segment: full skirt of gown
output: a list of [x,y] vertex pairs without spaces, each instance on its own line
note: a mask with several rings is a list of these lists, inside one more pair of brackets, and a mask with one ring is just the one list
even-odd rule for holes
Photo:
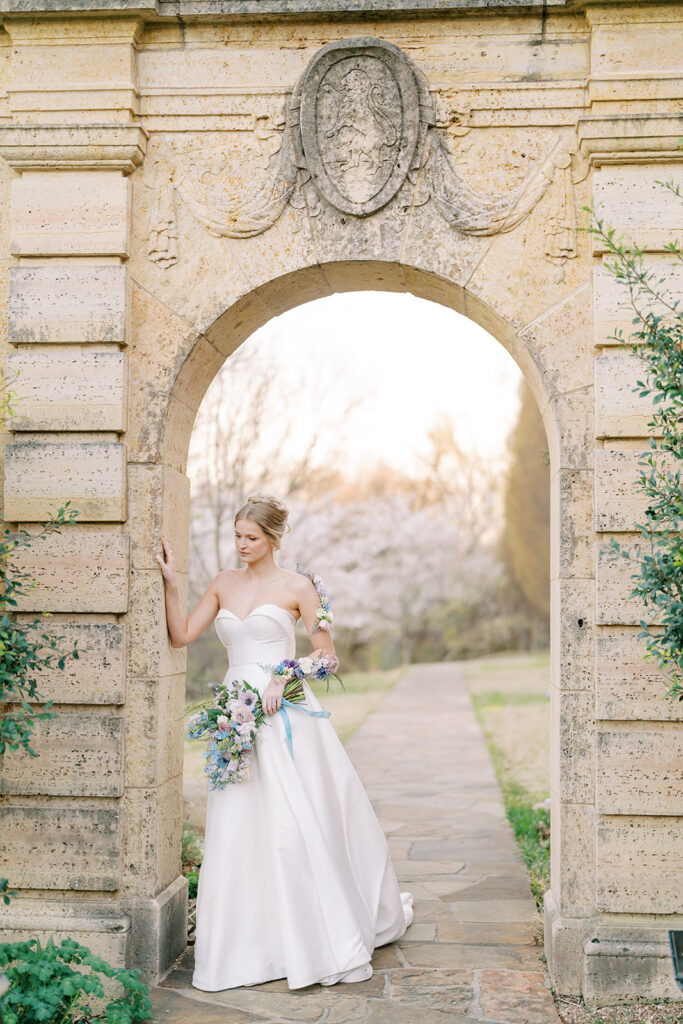
[[[383,833],[362,784],[328,718],[312,718],[297,708],[289,708],[293,751],[291,755],[281,714],[269,715],[257,735],[250,779],[208,792],[204,858],[199,872],[193,986],[208,992],[285,978],[292,990],[325,980],[327,984],[368,963],[375,948],[401,937],[412,920],[412,896],[401,894]],[[266,668],[294,655],[294,619],[279,605],[262,605],[243,620],[222,608],[216,620],[216,631],[229,652],[229,668],[223,681],[245,680],[263,693],[272,675]],[[306,707],[315,711],[322,707],[306,682]]]

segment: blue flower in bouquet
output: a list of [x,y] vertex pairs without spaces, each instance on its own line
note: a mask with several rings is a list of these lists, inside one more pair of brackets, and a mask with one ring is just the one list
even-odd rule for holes
[[249,760],[258,726],[257,718],[258,692],[244,681],[230,685],[215,684],[213,702],[203,707],[188,720],[187,738],[208,740],[208,747],[204,754],[206,762],[205,768],[211,789],[221,789],[226,785],[248,778],[251,772]]

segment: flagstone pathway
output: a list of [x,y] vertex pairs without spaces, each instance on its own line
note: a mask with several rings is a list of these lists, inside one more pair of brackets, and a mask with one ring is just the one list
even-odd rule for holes
[[282,1024],[296,1021],[326,1024],[434,1024],[480,1022],[503,1024],[559,1024],[554,1002],[545,985],[540,948],[533,942],[537,916],[526,873],[506,816],[491,762],[459,670],[451,664],[412,666],[376,710],[347,742],[347,750],[362,778],[389,841],[401,888],[415,893],[415,921],[401,941],[376,950],[373,960],[374,974],[369,982],[290,991],[284,981],[208,994],[191,988],[192,954],[190,949],[152,994],[156,1021],[173,1024]]

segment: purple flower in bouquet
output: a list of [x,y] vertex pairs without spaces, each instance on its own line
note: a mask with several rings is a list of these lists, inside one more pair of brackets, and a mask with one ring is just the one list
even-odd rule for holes
[[257,701],[257,695],[254,691],[248,690],[240,692],[239,699],[239,703],[250,710],[253,710]]
[[234,716],[235,721],[241,725],[245,725],[254,721],[254,716],[251,710],[245,704],[241,704],[235,711]]

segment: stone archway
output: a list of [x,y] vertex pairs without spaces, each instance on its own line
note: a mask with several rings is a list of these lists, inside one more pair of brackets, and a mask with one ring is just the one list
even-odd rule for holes
[[[628,603],[628,571],[603,553],[603,535],[632,532],[640,511],[630,487],[649,412],[629,392],[638,367],[608,336],[630,318],[587,237],[578,231],[581,206],[596,196],[616,227],[646,229],[644,243],[656,254],[667,240],[672,218],[653,182],[675,174],[677,122],[646,103],[662,63],[653,59],[636,91],[604,63],[646,49],[664,23],[673,37],[676,11],[667,6],[559,4],[552,15],[524,17],[504,2],[492,18],[457,12],[397,18],[390,9],[348,25],[351,9],[312,20],[305,0],[264,24],[225,0],[221,18],[194,3],[189,22],[141,10],[117,12],[92,0],[92,17],[6,14],[8,114],[0,133],[3,196],[11,210],[8,240],[10,365],[24,374],[24,413],[5,449],[5,518],[31,527],[51,503],[72,498],[82,517],[25,561],[40,583],[21,611],[51,610],[50,627],[89,648],[78,667],[44,681],[60,712],[36,765],[9,756],[2,767],[3,840],[18,896],[1,918],[7,936],[65,930],[117,961],[143,967],[151,980],[165,970],[184,942],[185,884],[180,875],[182,652],[169,648],[161,582],[154,556],[159,533],[188,537],[187,445],[200,399],[225,359],[260,323],[297,304],[338,289],[406,290],[452,307],[480,323],[511,351],[532,386],[546,421],[552,462],[552,547],[553,872],[546,912],[547,954],[557,989],[593,1000],[676,993],[668,971],[665,928],[681,911],[677,848],[681,832],[680,808],[658,759],[663,746],[680,742],[680,712],[666,703],[659,680],[643,667],[634,628],[642,612]],[[486,75],[453,75],[443,50],[465,62],[475,35]],[[267,82],[254,81],[253,51]]]

